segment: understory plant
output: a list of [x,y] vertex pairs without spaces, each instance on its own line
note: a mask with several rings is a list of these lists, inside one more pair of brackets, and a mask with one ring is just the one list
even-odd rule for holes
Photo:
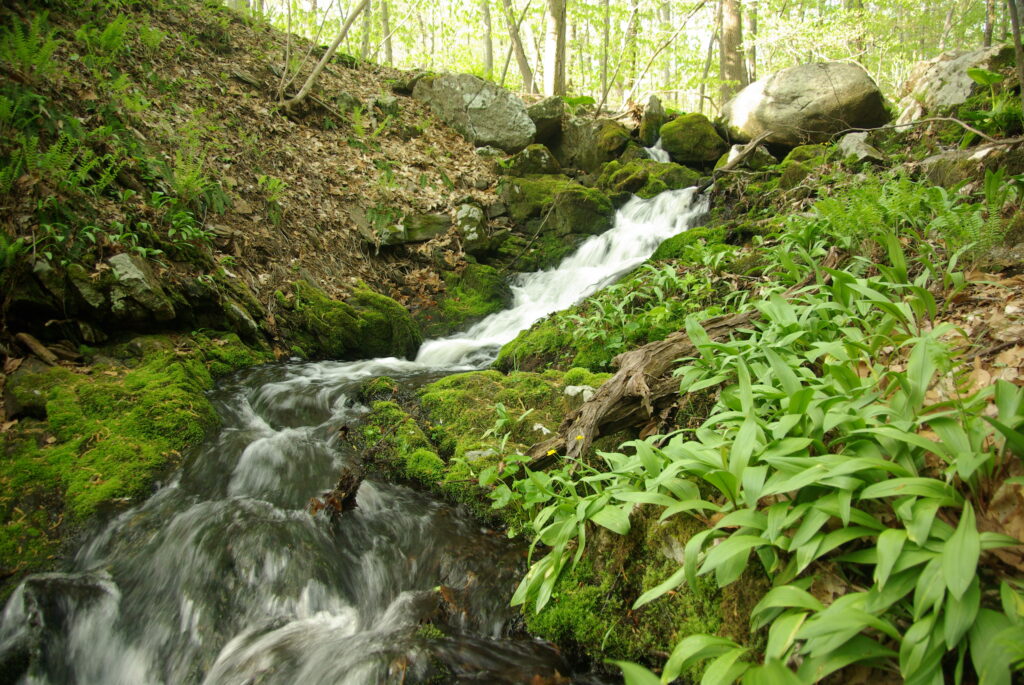
[[[985,207],[898,179],[868,188],[874,210],[856,228],[840,207],[862,204],[863,196],[826,202],[812,215],[793,219],[771,252],[777,282],[748,304],[760,314],[750,328],[727,341],[712,341],[694,316],[685,325],[697,353],[677,369],[682,394],[717,391],[717,400],[699,427],[624,443],[618,452],[599,452],[594,463],[566,459],[552,472],[534,472],[509,459],[507,472],[523,471],[525,478],[497,483],[496,474],[486,474],[497,506],[520,506],[533,519],[532,565],[513,596],[513,603],[546,606],[563,571],[583,558],[589,530],[594,524],[623,535],[629,532],[636,507],[653,508],[661,521],[688,515],[706,526],[686,541],[683,565],[634,600],[634,610],[707,575],[724,588],[751,568],[771,579],[772,588],[751,611],[751,629],[767,631],[763,653],[718,635],[689,635],[674,647],[659,676],[637,664],[619,663],[628,683],[670,682],[685,672],[702,671],[702,683],[813,683],[856,663],[897,672],[908,683],[1011,683],[1011,673],[1024,667],[1024,586],[1017,567],[996,551],[1022,544],[1005,533],[990,505],[999,494],[1021,485],[1020,460],[1024,455],[1024,391],[1007,381],[976,389],[964,363],[971,343],[948,319],[947,298],[965,286],[956,262],[971,247],[962,228],[982,215]],[[839,246],[850,256],[840,268],[827,267]]]

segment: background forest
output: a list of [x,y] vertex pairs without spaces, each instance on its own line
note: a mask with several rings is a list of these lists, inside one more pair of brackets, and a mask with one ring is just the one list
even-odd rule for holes
[[[910,0],[703,0],[674,3],[633,0],[602,0],[596,3],[564,0],[447,0],[367,0],[367,9],[352,27],[341,51],[389,66],[469,72],[523,92],[607,98],[610,103],[645,102],[652,93],[673,108],[715,115],[725,96],[764,75],[801,63],[835,60],[855,61],[865,68],[891,98],[908,76],[913,64],[945,50],[985,46],[1010,40],[1010,21],[1006,4],[995,0],[923,2]],[[328,0],[229,0],[229,4],[261,14],[277,27],[326,43],[334,37],[357,4]],[[559,33],[564,33],[564,81],[556,81],[554,61]]]

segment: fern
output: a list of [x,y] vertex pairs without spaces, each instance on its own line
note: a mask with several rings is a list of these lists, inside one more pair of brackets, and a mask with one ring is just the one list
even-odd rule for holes
[[54,38],[55,30],[47,28],[46,12],[35,15],[26,29],[19,21],[14,21],[11,25],[0,30],[0,60],[10,64],[27,75],[45,76],[55,71],[55,63],[51,60],[61,41]]

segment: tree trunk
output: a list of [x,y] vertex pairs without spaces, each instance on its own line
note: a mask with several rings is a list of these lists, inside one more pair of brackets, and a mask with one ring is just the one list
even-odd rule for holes
[[996,0],[986,0],[986,10],[983,37],[983,47],[991,47],[992,41],[996,16]]
[[722,13],[720,47],[720,71],[719,75],[722,81],[720,89],[720,96],[722,105],[747,83],[742,46],[742,23],[739,4],[738,0],[721,0],[722,8]]
[[721,2],[718,2],[716,9],[714,27],[709,39],[706,56],[699,91],[698,100],[698,111],[703,114],[706,96],[707,84],[714,53],[714,46],[719,36],[719,32],[721,24]]
[[510,38],[519,70],[523,80],[523,91],[531,94],[534,90],[533,83],[533,73],[520,38],[519,29],[511,8],[510,0],[501,0],[504,10],[504,14],[508,27]]
[[487,79],[493,78],[494,65],[493,52],[492,27],[490,11],[490,0],[481,0],[481,6],[484,29],[483,45],[484,49],[484,69]]
[[756,40],[758,28],[758,0],[750,0],[749,5],[749,26],[748,37],[751,44],[747,51],[747,70],[748,82],[752,82],[757,80],[757,49],[754,41]]
[[602,0],[603,18],[601,62],[601,93],[608,93],[608,57],[610,37],[610,7],[609,0]]
[[393,49],[391,35],[389,12],[389,5],[387,0],[381,0],[380,8],[382,29],[384,37],[384,60],[386,65],[391,66],[393,63]]
[[631,91],[637,75],[637,58],[638,54],[637,43],[638,28],[640,21],[640,0],[630,0],[631,20],[627,27],[624,45],[625,67],[625,75],[623,87],[623,92]]
[[544,56],[544,93],[549,96],[566,94],[565,81],[566,23],[566,10],[567,0],[549,0],[547,7],[547,26]]
[[1022,44],[1020,20],[1020,6],[1012,0],[1007,0],[1007,4],[1012,28],[1013,41],[1015,49],[1016,67],[1018,82],[1022,85],[1020,89],[1020,96],[1022,104],[1022,108],[1024,108],[1024,48]]
[[[676,51],[668,47],[663,61],[662,72],[662,82],[661,86],[667,93],[672,91],[673,85],[673,78],[675,66],[675,57]],[[672,14],[670,2],[663,2],[661,6],[661,16],[662,30],[666,36],[671,35],[672,29]]]
[[359,14],[368,7],[370,0],[362,0],[348,17],[335,39],[326,51],[305,82],[297,95],[289,100],[283,102],[282,105],[287,109],[301,102],[307,97],[310,90],[325,66],[331,60]]
[[368,59],[370,50],[370,41],[372,29],[372,0],[368,0],[366,4],[366,8],[363,15],[362,32],[359,57],[364,61]]

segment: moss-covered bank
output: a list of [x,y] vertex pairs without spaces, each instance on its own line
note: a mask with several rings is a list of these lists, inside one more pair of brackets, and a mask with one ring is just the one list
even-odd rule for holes
[[16,400],[32,418],[23,418],[3,436],[3,455],[0,464],[0,511],[4,520],[0,533],[0,568],[7,590],[25,573],[47,568],[67,538],[96,513],[131,505],[146,496],[155,480],[179,463],[186,450],[197,444],[219,420],[206,395],[217,376],[273,359],[267,351],[249,348],[234,334],[217,335],[196,334],[186,337],[146,336],[104,350],[88,350],[93,361],[91,366],[77,367],[29,365],[8,377],[6,392],[9,400]]

